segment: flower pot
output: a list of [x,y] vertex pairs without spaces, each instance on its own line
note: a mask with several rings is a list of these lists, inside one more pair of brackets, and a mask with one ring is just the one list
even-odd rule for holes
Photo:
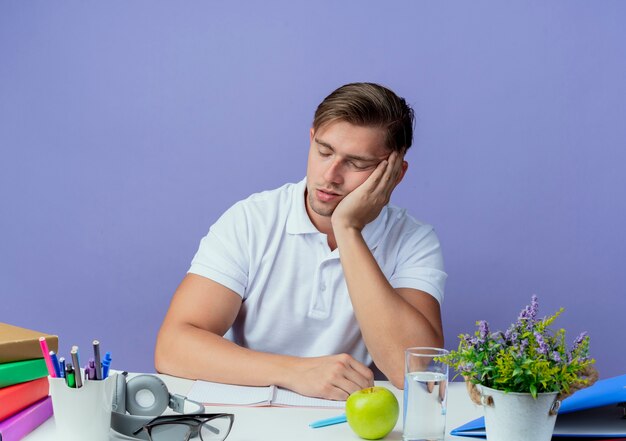
[[481,394],[481,400],[484,410],[487,441],[551,441],[558,409],[560,403],[557,399],[557,392],[551,393],[539,393],[536,399],[529,393],[508,393],[483,386],[479,386]]

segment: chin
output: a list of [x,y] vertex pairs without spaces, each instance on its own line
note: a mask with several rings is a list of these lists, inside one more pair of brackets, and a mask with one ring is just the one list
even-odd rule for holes
[[324,217],[331,217],[333,213],[335,210],[336,206],[327,206],[323,204],[318,201],[314,201],[311,205],[312,210],[317,214]]

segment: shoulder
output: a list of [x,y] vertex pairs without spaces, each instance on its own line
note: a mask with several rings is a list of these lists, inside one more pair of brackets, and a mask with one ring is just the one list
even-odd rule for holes
[[257,208],[255,207],[266,208],[283,206],[287,203],[290,203],[294,196],[301,186],[302,182],[298,183],[288,183],[275,189],[267,190],[252,194],[247,198],[237,203],[245,207]]
[[286,219],[296,198],[299,191],[303,191],[304,182],[298,183],[288,183],[278,188],[255,193],[242,200],[238,201],[225,212],[216,223],[242,226],[247,225],[249,229],[257,231],[265,226],[273,225]]
[[413,237],[421,239],[431,235],[435,236],[433,226],[417,219],[411,215],[404,209],[391,204],[387,205],[387,228],[388,232],[399,238],[404,238]]

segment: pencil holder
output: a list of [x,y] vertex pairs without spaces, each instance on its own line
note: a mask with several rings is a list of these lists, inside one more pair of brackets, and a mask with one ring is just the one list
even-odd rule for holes
[[115,387],[117,374],[112,374],[104,380],[83,380],[82,388],[69,388],[63,378],[49,378],[50,388],[50,393],[52,400],[56,430],[56,439],[67,441],[109,441],[113,392]]

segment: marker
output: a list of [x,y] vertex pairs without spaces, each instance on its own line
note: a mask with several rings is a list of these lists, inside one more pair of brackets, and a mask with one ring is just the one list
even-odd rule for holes
[[86,369],[86,373],[88,373],[88,379],[90,380],[94,380],[96,379],[95,368],[95,363],[93,358],[90,358],[88,364],[85,369]]
[[65,372],[66,368],[65,359],[64,357],[61,357],[57,360],[59,361],[60,369],[60,376],[63,378],[65,378]]
[[75,381],[75,374],[74,369],[71,363],[68,363],[66,369],[66,373],[65,378],[66,376],[66,382],[68,386],[68,387],[73,388],[76,386]]
[[314,428],[326,427],[326,426],[343,423],[347,422],[346,415],[344,414],[338,416],[320,420],[313,422],[309,424],[309,427]]
[[82,386],[82,381],[80,369],[80,364],[79,364],[77,347],[75,346],[73,347],[77,349],[72,349],[71,354],[71,356],[74,366],[76,366],[76,375],[74,376],[75,380],[75,384],[76,388],[81,388]]
[[54,351],[50,351],[49,354],[52,362],[56,378],[61,377],[60,367],[57,355]]
[[110,352],[106,352],[104,358],[102,362],[102,373],[103,379],[107,378],[109,374],[110,366],[112,360]]
[[52,377],[56,377],[55,371],[51,360],[49,351],[47,343],[45,337],[41,336],[39,339],[40,346],[45,360],[48,371],[48,374]]
[[97,380],[102,380],[103,378],[102,374],[102,370],[100,354],[100,345],[98,340],[93,340],[93,347],[95,363],[96,377]]

